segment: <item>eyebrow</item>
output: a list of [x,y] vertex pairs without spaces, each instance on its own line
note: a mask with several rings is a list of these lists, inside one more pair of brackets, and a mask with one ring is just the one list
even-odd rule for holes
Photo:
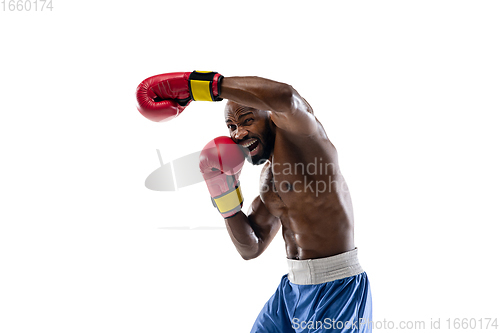
[[[248,111],[246,112],[241,114],[236,118],[239,119],[246,116],[247,115],[252,114],[253,116],[253,111]],[[228,118],[227,120],[226,118],[226,123],[231,122],[232,122],[232,120]]]

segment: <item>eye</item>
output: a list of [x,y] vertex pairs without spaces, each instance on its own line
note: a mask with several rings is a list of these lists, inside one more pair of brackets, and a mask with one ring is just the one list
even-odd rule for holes
[[251,118],[249,118],[245,120],[244,123],[246,125],[250,125],[253,121],[255,119]]
[[234,131],[236,128],[237,127],[233,124],[228,124],[227,127],[232,131]]

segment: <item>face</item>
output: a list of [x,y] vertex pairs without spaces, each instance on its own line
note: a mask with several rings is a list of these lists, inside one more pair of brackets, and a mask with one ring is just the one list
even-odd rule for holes
[[247,107],[234,102],[228,101],[226,105],[225,114],[226,124],[230,132],[230,135],[234,142],[238,143],[249,151],[247,158],[252,164],[257,165],[261,164],[268,160],[273,151],[275,135],[274,126],[271,120],[268,112]]

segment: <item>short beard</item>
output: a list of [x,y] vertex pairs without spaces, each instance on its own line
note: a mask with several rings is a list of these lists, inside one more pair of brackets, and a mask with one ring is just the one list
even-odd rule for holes
[[266,142],[265,144],[261,141],[259,139],[261,146],[262,144],[263,151],[261,155],[259,156],[248,156],[249,158],[249,162],[250,162],[254,165],[260,165],[266,162],[270,157],[274,149],[274,137],[269,124],[267,121],[265,131],[267,134],[266,138]]
[[270,148],[270,145],[265,145],[261,143],[263,147],[263,153],[258,156],[253,156],[247,155],[248,161],[254,165],[260,165],[266,162],[269,158],[270,157],[273,150],[271,146]]

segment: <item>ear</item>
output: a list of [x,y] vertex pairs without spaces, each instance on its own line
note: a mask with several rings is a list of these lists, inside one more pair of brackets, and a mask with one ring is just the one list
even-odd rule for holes
[[269,127],[273,133],[274,134],[275,134],[276,128],[276,126],[272,119],[272,112],[270,111],[266,111],[267,115],[266,114],[267,120]]

